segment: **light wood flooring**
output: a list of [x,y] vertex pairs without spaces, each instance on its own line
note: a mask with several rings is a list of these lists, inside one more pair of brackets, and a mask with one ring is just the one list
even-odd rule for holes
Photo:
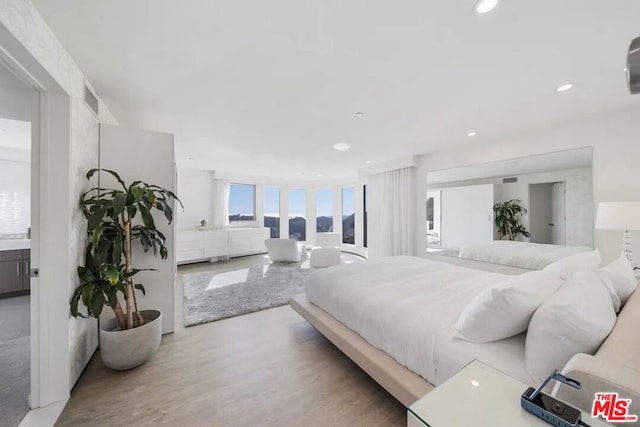
[[[280,307],[188,328],[181,327],[181,277],[179,277],[176,295],[176,333],[165,335],[157,353],[148,363],[131,371],[119,372],[110,370],[103,365],[98,354],[94,357],[72,393],[71,398],[56,425],[63,426],[208,426],[406,426],[406,409],[288,306]],[[221,266],[199,265],[179,268],[179,273],[229,267],[229,262]],[[249,257],[230,262],[237,265],[263,262],[258,258]]]

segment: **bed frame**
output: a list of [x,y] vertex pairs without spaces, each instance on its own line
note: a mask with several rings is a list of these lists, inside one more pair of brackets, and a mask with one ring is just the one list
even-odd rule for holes
[[360,336],[320,308],[309,302],[303,293],[292,297],[289,302],[291,307],[369,375],[399,401],[404,405],[408,407],[433,389],[433,385],[421,377],[400,364],[390,356],[370,344]]

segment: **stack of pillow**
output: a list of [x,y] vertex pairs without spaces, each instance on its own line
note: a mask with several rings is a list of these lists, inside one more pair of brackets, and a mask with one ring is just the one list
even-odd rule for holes
[[594,354],[612,330],[616,321],[616,316],[638,285],[638,281],[628,260],[623,256],[611,263],[598,269],[601,262],[599,251],[577,253],[555,262],[542,270],[511,277],[479,294],[464,310],[455,326],[461,338],[478,344],[504,339],[527,331],[525,346],[525,362],[528,372],[535,381],[540,382],[555,369],[562,369],[573,355],[579,353]]

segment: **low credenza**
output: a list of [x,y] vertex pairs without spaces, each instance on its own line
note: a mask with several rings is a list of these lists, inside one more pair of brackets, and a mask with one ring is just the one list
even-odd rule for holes
[[218,257],[231,257],[263,253],[267,252],[264,241],[270,237],[270,229],[265,227],[258,228],[238,228],[201,230],[185,230],[177,232],[176,255],[177,263],[182,264],[206,260]]

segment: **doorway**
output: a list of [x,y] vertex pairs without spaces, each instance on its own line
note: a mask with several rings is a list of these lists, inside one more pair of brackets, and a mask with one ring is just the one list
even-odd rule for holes
[[565,191],[565,182],[552,182],[548,183],[529,184],[529,225],[531,236],[530,241],[536,243],[562,245],[566,244]]
[[0,418],[5,426],[17,426],[29,410],[29,398],[31,391],[31,305],[30,288],[31,242],[30,238],[32,194],[31,187],[32,115],[33,90],[0,62],[0,403]]

